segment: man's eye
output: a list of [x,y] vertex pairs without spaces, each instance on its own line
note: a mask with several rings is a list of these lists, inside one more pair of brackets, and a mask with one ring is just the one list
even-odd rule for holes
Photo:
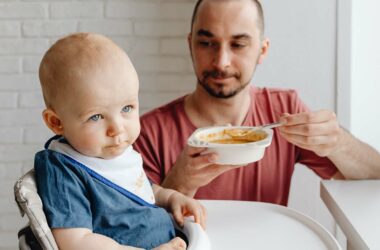
[[206,41],[200,41],[198,42],[200,46],[201,45],[203,47],[211,47],[213,45],[212,42]]
[[122,110],[122,112],[124,112],[128,113],[132,111],[133,107],[130,105],[126,105],[128,106],[124,106]]
[[103,118],[102,115],[98,114],[92,116],[88,119],[92,121],[97,121]]
[[243,44],[237,43],[232,43],[231,47],[232,46],[234,48],[243,48],[247,45]]

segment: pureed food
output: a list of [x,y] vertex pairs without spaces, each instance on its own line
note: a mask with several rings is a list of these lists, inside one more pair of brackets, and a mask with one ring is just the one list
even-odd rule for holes
[[235,128],[231,129],[224,129],[223,131],[215,133],[211,133],[201,137],[200,139],[211,143],[228,144],[241,144],[254,142],[259,141],[264,139],[268,136],[267,135],[264,131],[260,130],[244,129],[240,129]]

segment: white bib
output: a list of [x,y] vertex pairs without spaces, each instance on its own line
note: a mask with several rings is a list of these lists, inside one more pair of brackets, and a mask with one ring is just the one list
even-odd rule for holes
[[151,204],[156,203],[151,185],[142,167],[142,159],[140,154],[134,150],[132,146],[128,147],[123,154],[111,159],[104,159],[86,156],[81,154],[75,150],[68,144],[61,142],[57,139],[50,142],[48,149],[61,153],[71,158],[87,167],[111,182],[122,188],[127,190],[142,199]]

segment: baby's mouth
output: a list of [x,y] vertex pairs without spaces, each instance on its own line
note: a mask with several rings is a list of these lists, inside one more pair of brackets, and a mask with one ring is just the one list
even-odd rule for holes
[[124,142],[120,142],[122,143],[118,143],[112,144],[106,147],[106,148],[115,149],[123,147],[128,143]]

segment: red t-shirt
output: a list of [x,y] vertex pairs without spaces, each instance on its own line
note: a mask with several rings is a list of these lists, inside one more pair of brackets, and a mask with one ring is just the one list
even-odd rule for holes
[[[214,199],[259,201],[287,205],[291,179],[294,169],[295,163],[302,163],[312,169],[316,174],[325,179],[331,178],[338,170],[327,157],[320,157],[310,151],[302,149],[288,142],[279,135],[275,128],[271,145],[266,149],[264,157],[259,161],[240,168],[233,169],[222,174],[207,185],[198,189],[195,198],[200,199]],[[187,142],[188,138],[196,128],[189,119],[184,110],[184,96],[163,106],[145,114],[141,118],[141,133],[134,145],[135,149],[140,152],[143,157],[145,170],[149,178],[156,183],[161,183],[183,149]],[[301,101],[294,90],[286,90],[251,87],[251,106],[244,121],[242,126],[255,126],[278,121],[281,114],[286,113],[292,114],[308,111],[307,107]]]

